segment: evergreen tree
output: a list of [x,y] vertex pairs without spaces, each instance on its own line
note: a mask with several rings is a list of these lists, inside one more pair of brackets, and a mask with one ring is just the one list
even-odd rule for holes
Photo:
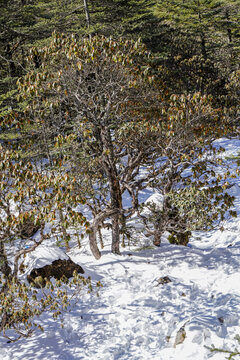
[[[53,31],[58,31],[68,33],[76,33],[81,34],[86,33],[88,28],[86,18],[84,11],[84,0],[78,0],[69,1],[61,0],[42,1],[34,0],[5,0],[1,0],[0,29],[0,57],[1,61],[0,74],[0,116],[6,115],[11,109],[17,107],[17,101],[13,95],[16,88],[16,80],[26,72],[26,59],[29,54],[30,49],[34,46],[38,46],[47,44]],[[34,63],[36,69],[40,67],[39,57],[35,56]]]
[[152,47],[151,43],[155,33],[156,26],[155,26],[158,20],[153,14],[152,9],[154,4],[153,0],[110,0],[100,1],[98,0],[89,2],[90,8],[93,14],[98,12],[99,16],[94,20],[98,22],[95,26],[97,30],[107,36],[111,35],[117,37],[121,36],[135,38],[141,37],[145,43],[148,43],[149,47]]
[[155,13],[161,21],[161,30],[165,25],[165,31],[162,41],[162,45],[166,52],[165,57],[166,61],[164,63],[172,73],[173,83],[178,84],[178,88],[185,88],[187,92],[197,90],[210,92],[214,94],[224,94],[225,90],[225,84],[231,71],[235,70],[239,59],[239,5],[238,1],[232,1],[202,0],[185,0],[187,1],[175,0],[167,1],[163,0],[159,0],[155,7]]

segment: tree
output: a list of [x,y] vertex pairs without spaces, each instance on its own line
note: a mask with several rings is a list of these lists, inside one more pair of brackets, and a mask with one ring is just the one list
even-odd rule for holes
[[[23,265],[24,257],[46,241],[61,236],[67,243],[70,239],[65,237],[68,229],[75,224],[87,227],[86,218],[78,211],[74,211],[74,207],[85,201],[83,197],[74,193],[74,180],[70,182],[67,174],[59,176],[49,171],[43,173],[30,162],[22,162],[18,153],[0,147],[0,331],[10,341],[15,341],[23,337],[30,337],[35,329],[43,329],[40,322],[35,318],[46,312],[50,312],[56,320],[62,313],[72,306],[72,299],[78,297],[83,288],[87,287],[90,293],[92,290],[91,279],[80,276],[76,273],[72,280],[62,279],[58,280],[54,283],[43,279],[38,284],[38,290],[34,288],[35,284],[27,284],[25,279],[19,280]],[[39,230],[39,236],[33,236]],[[97,287],[102,285],[98,282]],[[50,230],[49,223],[52,225]]]
[[[88,29],[88,25],[84,10],[84,6],[88,3],[82,0],[67,1],[57,0],[46,1],[46,0],[40,2],[35,0],[31,1],[13,0],[14,1],[4,0],[0,2],[1,7],[0,22],[0,58],[1,62],[0,71],[0,117],[5,116],[12,108],[16,108],[18,105],[14,95],[16,91],[16,82],[18,78],[27,72],[26,65],[27,67],[26,59],[32,46],[39,46],[47,43],[53,31],[64,31],[68,34],[74,32],[80,34],[87,34],[92,30]],[[34,61],[34,65],[37,69],[40,66],[39,59],[36,55]]]
[[195,40],[197,40],[203,58],[207,58],[208,54],[207,43],[206,45],[207,40],[214,28],[214,21],[218,16],[221,10],[221,4],[214,0],[202,0],[198,1],[192,0],[188,0],[183,2],[178,0],[171,0],[166,7],[166,2],[162,1],[159,1],[156,6],[156,12],[158,16],[165,20],[170,22],[173,26],[186,31],[191,35],[193,35]]
[[[235,199],[222,191],[226,186],[224,179],[230,175],[226,166],[224,175],[219,175],[217,169],[219,152],[212,145],[212,140],[228,132],[230,127],[227,118],[221,114],[220,109],[214,109],[211,98],[207,96],[201,96],[199,92],[192,95],[171,95],[169,101],[165,103],[161,110],[162,115],[161,127],[158,131],[158,135],[155,145],[155,150],[160,158],[152,164],[151,171],[154,175],[150,184],[155,189],[163,196],[161,207],[157,207],[150,202],[147,206],[150,212],[147,216],[142,213],[143,207],[139,208],[138,214],[145,227],[145,231],[154,236],[154,244],[160,246],[161,237],[166,230],[170,233],[169,242],[186,245],[193,230],[208,230],[219,225],[226,215],[234,216],[237,214],[229,210]],[[223,170],[225,166],[221,161],[221,169]]]
[[[32,100],[29,106],[30,112],[26,115],[32,119],[32,127],[34,136],[41,140],[50,161],[53,164],[55,148],[60,148],[62,153],[70,156],[70,160],[75,164],[75,168],[70,167],[69,171],[79,178],[81,182],[85,183],[88,190],[91,205],[91,198],[99,199],[98,189],[94,190],[96,183],[100,186],[101,194],[106,193],[110,198],[110,202],[105,198],[95,215],[90,236],[90,245],[95,256],[99,258],[100,254],[96,246],[96,233],[101,223],[107,218],[112,217],[112,249],[113,253],[119,253],[119,222],[122,215],[122,195],[127,186],[120,182],[130,182],[137,176],[140,163],[145,161],[150,156],[149,149],[145,151],[148,142],[144,128],[142,133],[137,134],[136,126],[141,127],[150,116],[149,109],[150,102],[154,103],[153,95],[149,86],[142,77],[138,67],[140,63],[140,54],[147,51],[140,42],[124,41],[116,42],[108,38],[94,37],[90,39],[70,39],[56,35],[50,48],[37,51],[43,58],[42,70],[37,73],[33,71],[18,83],[25,100],[31,94]],[[128,147],[123,140],[124,134],[131,127],[136,135],[136,140],[131,139]],[[126,162],[124,167],[124,157]]]
[[[206,162],[202,160],[204,151],[211,151],[210,142],[214,136],[221,135],[225,128],[225,121],[211,105],[207,97],[202,97],[198,94],[187,97],[170,96],[161,83],[155,81],[146,60],[146,49],[140,42],[126,41],[115,41],[110,38],[98,37],[76,39],[73,35],[71,39],[55,34],[52,44],[47,48],[33,50],[32,57],[36,54],[42,59],[42,65],[38,72],[34,69],[19,81],[20,100],[29,100],[25,117],[31,122],[30,128],[33,140],[33,149],[41,145],[41,155],[48,158],[50,166],[63,165],[63,172],[68,171],[78,183],[86,198],[86,203],[92,211],[93,217],[89,237],[91,250],[97,259],[101,256],[97,243],[97,235],[102,226],[110,226],[112,230],[112,252],[120,254],[120,231],[126,228],[126,220],[138,211],[139,202],[138,197],[139,191],[150,184],[164,189],[163,194],[167,195],[182,179],[183,170],[192,165],[205,164],[199,167],[199,174],[205,172]],[[131,208],[124,208],[121,197],[127,191],[132,200]],[[168,160],[159,162],[160,157]],[[56,167],[56,171],[62,171],[60,167]],[[27,122],[22,118],[23,126]],[[105,223],[110,217],[111,223]],[[147,171],[141,172],[143,166]]]
[[149,45],[149,49],[153,47],[154,37],[157,37],[156,26],[158,20],[154,15],[152,10],[154,3],[152,0],[106,0],[102,1],[89,1],[90,14],[95,15],[92,24],[94,31],[98,34],[102,34],[106,36],[112,36],[115,38],[123,37],[137,40],[140,36],[144,43]]
[[[64,237],[66,234],[65,229],[76,222],[80,224],[85,224],[86,220],[81,213],[73,210],[70,206],[84,202],[80,195],[76,196],[72,190],[74,183],[69,184],[67,175],[59,177],[52,173],[44,175],[37,171],[31,163],[24,164],[20,159],[17,153],[7,150],[1,147],[0,158],[0,211],[1,215],[0,222],[0,270],[6,276],[17,277],[19,269],[19,261],[25,254],[33,251],[43,242],[51,236],[56,235]],[[51,231],[47,234],[44,231],[46,222],[53,224]],[[34,240],[33,236],[39,229],[40,237],[38,241]]]
[[[200,91],[203,93],[210,93],[214,95],[222,95],[226,93],[225,85],[228,81],[229,74],[236,68],[239,57],[239,16],[239,5],[237,1],[228,2],[228,1],[202,0],[198,1],[192,0],[182,1],[174,0],[165,2],[161,0],[157,2],[155,9],[155,13],[161,21],[160,26],[165,32],[159,45],[168,51],[166,55],[167,59],[164,63],[172,74],[173,82],[181,88],[184,87],[187,92],[192,91]],[[180,80],[176,83],[176,77]]]
[[[39,318],[43,313],[51,315],[51,320],[61,318],[63,313],[70,310],[79,299],[85,287],[90,294],[93,290],[90,278],[85,278],[74,273],[72,279],[62,278],[54,282],[47,280],[44,286],[39,286],[38,290],[31,284],[27,285],[24,281],[20,281],[16,278],[0,276],[0,331],[5,338],[10,342],[14,342],[22,338],[28,338],[37,330],[44,331],[44,326],[41,325],[41,318]],[[97,288],[102,286],[99,281],[96,285]],[[65,325],[61,323],[62,328]]]

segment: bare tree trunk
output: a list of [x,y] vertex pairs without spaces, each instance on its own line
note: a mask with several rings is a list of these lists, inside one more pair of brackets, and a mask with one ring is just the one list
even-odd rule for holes
[[86,20],[88,28],[90,27],[90,15],[88,5],[88,0],[84,0],[84,6],[86,18]]
[[120,254],[120,215],[122,208],[122,199],[121,190],[118,177],[118,172],[116,167],[115,158],[112,139],[110,129],[102,127],[101,132],[101,137],[103,145],[103,152],[107,153],[103,156],[103,161],[102,163],[106,173],[108,180],[110,193],[111,209],[119,210],[112,215],[112,252],[115,254]]
[[101,258],[101,252],[100,252],[97,244],[96,233],[97,230],[95,226],[92,226],[91,231],[89,235],[89,242],[91,251],[93,255],[97,260]]
[[[228,40],[231,45],[232,42],[232,32],[229,26],[227,27],[228,39]],[[228,10],[226,10],[225,15],[228,22],[228,25],[230,21],[229,17],[229,13]]]
[[120,210],[117,213],[112,216],[112,252],[115,254],[120,254],[120,212],[122,209],[122,203],[120,187],[115,171],[114,170],[114,174],[112,173],[111,173],[109,181],[110,185],[110,190],[111,204],[112,208]]
[[104,247],[103,239],[101,231],[101,228],[98,229],[98,234],[101,247],[102,250]]
[[0,270],[7,278],[10,275],[12,271],[11,270],[10,266],[9,266],[5,250],[5,248],[3,240],[1,238],[0,243]]
[[206,42],[205,37],[203,33],[201,33],[201,44],[202,54],[205,60],[206,58],[207,60]]
[[116,254],[120,254],[120,237],[119,220],[119,214],[116,214],[112,219],[112,253]]
[[158,228],[154,226],[154,235],[153,244],[158,247],[159,247],[161,243],[161,237],[163,233],[161,230],[160,232]]
[[101,253],[99,250],[97,243],[97,234],[99,229],[99,225],[103,222],[105,218],[111,217],[119,213],[119,209],[111,209],[109,210],[107,209],[98,214],[94,219],[92,224],[90,228],[89,240],[90,248],[92,252],[92,253],[96,259],[100,259],[101,255]]
[[66,229],[63,224],[64,220],[64,218],[62,210],[60,208],[59,212],[60,216],[61,226],[62,231],[65,245],[66,249],[66,251],[67,253],[70,249],[69,244],[69,236],[66,230]]

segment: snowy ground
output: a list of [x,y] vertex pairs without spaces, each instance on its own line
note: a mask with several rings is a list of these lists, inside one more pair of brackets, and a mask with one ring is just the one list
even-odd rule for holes
[[[102,252],[102,258],[98,261],[94,259],[86,248],[80,250],[76,247],[72,249],[70,255],[72,259],[83,267],[87,276],[91,276],[94,282],[100,280],[103,286],[98,297],[90,294],[83,294],[74,308],[63,316],[64,328],[60,328],[60,322],[44,317],[45,333],[36,332],[30,339],[22,339],[15,343],[7,343],[6,339],[0,336],[0,360],[35,360],[39,359],[78,360],[201,360],[209,359],[216,360],[226,359],[226,353],[211,353],[204,347],[214,345],[219,348],[232,349],[240,346],[234,338],[240,333],[240,217],[224,222],[225,230],[222,232],[218,230],[206,233],[202,232],[194,233],[188,247],[172,245],[164,239],[160,248],[136,251],[136,246],[131,246],[124,249],[121,257],[110,253],[108,245],[110,239],[107,230],[104,234],[106,246]],[[227,146],[228,154],[235,153],[240,149],[240,141],[225,141],[224,145]],[[240,187],[236,185],[229,190],[236,197],[235,206],[240,216]],[[183,326],[186,336],[182,343],[174,346],[177,333]],[[159,279],[168,275],[171,282],[160,284]]]

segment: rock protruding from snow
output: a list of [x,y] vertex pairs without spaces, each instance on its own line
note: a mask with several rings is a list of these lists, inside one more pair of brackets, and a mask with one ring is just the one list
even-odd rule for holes
[[59,259],[64,260],[64,259],[68,261],[69,257],[60,247],[54,245],[50,246],[43,244],[41,244],[33,251],[27,254],[25,258],[24,259],[24,265],[27,270],[27,274],[29,274],[30,273],[32,269],[41,268],[45,266],[46,265],[50,265],[54,261]]
[[167,276],[163,276],[165,277],[161,277],[157,280],[158,284],[158,285],[162,285],[172,282],[172,280]]
[[186,332],[184,326],[180,328],[177,333],[176,336],[174,344],[174,348],[178,345],[183,343],[186,337]]
[[[74,270],[78,273],[84,273],[84,271],[81,266],[75,263],[69,258],[67,260],[65,259],[59,259],[54,261],[49,265],[45,265],[45,266],[41,268],[37,268],[33,269],[29,275],[27,276],[27,280],[35,285],[39,285],[39,278],[44,279],[48,279],[48,280],[52,277],[59,280],[63,277],[69,278],[73,276]],[[41,285],[44,286],[45,284],[45,280],[41,281]]]
[[23,276],[24,278],[27,274],[27,280],[33,283],[36,278],[39,277],[50,279],[52,277],[59,279],[63,276],[69,278],[73,276],[73,271],[84,274],[84,271],[81,266],[72,261],[68,255],[60,248],[54,245],[50,246],[45,245],[41,244],[33,251],[27,254],[23,260],[20,266],[25,270]]

